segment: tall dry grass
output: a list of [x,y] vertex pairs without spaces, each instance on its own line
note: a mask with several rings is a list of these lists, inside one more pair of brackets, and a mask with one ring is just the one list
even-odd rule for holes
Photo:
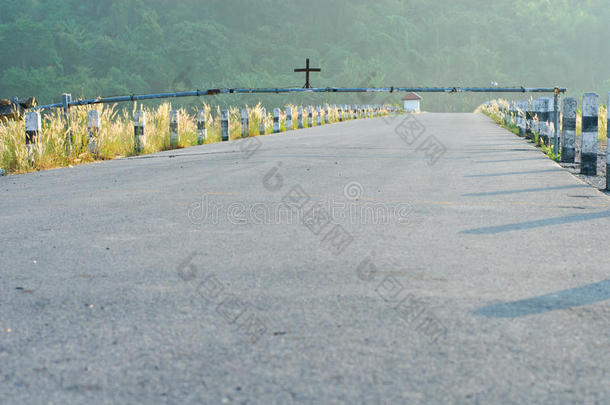
[[[608,119],[608,110],[606,105],[600,105],[598,112],[598,141],[603,144],[607,143]],[[474,112],[485,112],[493,118],[497,116],[499,120],[501,106],[502,107],[507,108],[510,104],[507,100],[501,99],[493,101],[491,105],[486,105],[484,104],[478,107]],[[582,131],[582,110],[578,108],[576,116],[576,135],[581,137]],[[537,120],[536,115],[533,120]],[[560,117],[562,117],[561,112],[560,113]]]
[[[0,168],[10,173],[23,173],[40,170],[136,155],[134,147],[133,115],[138,110],[146,112],[145,141],[143,149],[139,154],[148,154],[170,149],[169,117],[172,106],[170,102],[162,104],[155,108],[147,107],[134,103],[132,110],[121,108],[117,105],[103,105],[71,107],[70,112],[70,126],[67,130],[62,110],[57,109],[42,116],[42,129],[37,142],[29,154],[25,144],[25,125],[23,120],[11,121],[0,121]],[[197,110],[189,111],[180,107],[178,132],[179,138],[177,149],[198,145],[198,137],[196,119]],[[249,124],[248,136],[259,136],[260,125],[264,122],[265,134],[273,134],[273,110],[267,110],[266,114],[262,115],[262,106],[259,102],[256,106],[245,106],[248,112]],[[200,108],[205,111],[207,134],[204,143],[208,144],[221,141],[220,109],[204,103]],[[92,155],[89,150],[89,131],[87,127],[88,112],[95,108],[99,113],[101,121],[101,128],[96,135],[97,155]],[[230,140],[241,139],[241,112],[239,108],[230,107]],[[280,118],[280,132],[297,129],[298,109],[297,105],[286,105],[292,108],[292,120],[293,128],[286,128],[286,110],[282,108]],[[338,110],[326,104],[321,107],[323,116],[325,105],[329,110],[329,123],[339,122]],[[66,154],[66,136],[69,130],[72,138],[70,153]],[[303,127],[308,128],[307,108],[303,107]],[[313,126],[317,125],[317,114],[314,107],[313,118]],[[378,115],[385,115],[389,111],[383,111]],[[343,119],[352,119],[351,115]],[[325,123],[322,116],[321,124]]]

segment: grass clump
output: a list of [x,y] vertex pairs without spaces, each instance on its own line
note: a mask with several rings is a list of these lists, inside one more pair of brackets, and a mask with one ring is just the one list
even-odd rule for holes
[[[25,120],[9,121],[0,121],[0,167],[9,173],[22,173],[131,156],[138,154],[148,154],[171,149],[170,140],[170,111],[174,109],[168,101],[154,108],[134,104],[132,110],[121,108],[117,105],[76,106],[70,109],[69,118],[70,125],[67,129],[62,110],[56,109],[43,115],[41,132],[36,145],[28,152],[25,143]],[[179,118],[178,131],[179,140],[175,148],[186,148],[198,144],[197,108],[190,112],[181,107],[178,111]],[[268,110],[263,114],[262,103],[252,107],[246,106],[249,126],[247,136],[259,136],[262,124],[264,129],[264,134],[273,134],[273,110]],[[204,102],[199,110],[205,111],[207,135],[203,143],[207,144],[221,141],[221,111],[219,106],[213,108]],[[135,152],[133,118],[136,111],[146,112],[146,121],[143,150],[139,153]],[[93,156],[89,150],[88,112],[94,108],[100,113],[101,127],[96,135],[97,153]],[[241,108],[230,107],[230,140],[241,139]],[[298,106],[286,105],[292,109],[292,128],[286,128],[286,110],[282,108],[280,116],[280,132],[298,128]],[[327,104],[329,111],[329,123],[339,122],[338,110]],[[303,127],[308,128],[307,108],[303,107]],[[314,107],[312,126],[317,126],[317,113]],[[66,154],[66,150],[68,133],[71,137],[71,146]],[[376,115],[386,115],[390,112],[385,110]],[[344,120],[353,119],[350,113],[350,117],[344,116]],[[324,117],[321,117],[321,125],[325,124]],[[321,115],[325,114],[323,105]]]

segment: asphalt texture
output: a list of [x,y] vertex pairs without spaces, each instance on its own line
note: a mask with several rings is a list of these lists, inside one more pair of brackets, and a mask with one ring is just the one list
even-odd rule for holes
[[530,144],[477,114],[425,114],[351,121],[263,137],[23,175],[0,177],[0,403],[237,403],[241,404],[332,403],[519,403],[609,403],[610,388],[610,250],[610,198],[551,161]]

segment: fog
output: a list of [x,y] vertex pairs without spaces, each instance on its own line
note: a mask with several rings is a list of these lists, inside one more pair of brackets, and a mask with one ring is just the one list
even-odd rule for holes
[[[35,96],[42,103],[59,101],[61,92],[71,92],[74,98],[224,87],[301,87],[304,83],[304,75],[292,72],[310,58],[313,66],[322,68],[322,73],[312,73],[311,82],[315,86],[488,86],[492,80],[503,86],[566,86],[571,96],[580,97],[585,90],[599,92],[604,103],[610,89],[607,24],[610,19],[607,3],[600,0],[578,2],[558,1],[429,1],[365,0],[311,1],[266,0],[257,1],[197,0],[106,0],[91,2],[75,1],[1,0],[0,8],[0,98]],[[348,103],[397,102],[401,96],[339,95],[238,96],[215,96],[204,99],[211,104],[256,104],[259,100],[271,107],[288,102],[301,103],[343,102]],[[441,95],[423,94],[422,108],[429,111],[470,111],[495,94],[467,94]],[[174,101],[186,106],[201,103],[196,98]]]

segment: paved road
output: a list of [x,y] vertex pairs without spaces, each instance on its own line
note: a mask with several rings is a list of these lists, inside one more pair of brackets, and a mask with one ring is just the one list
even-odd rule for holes
[[[609,300],[610,197],[581,182],[524,141],[496,126],[484,116],[468,114],[421,114],[418,123],[379,119],[354,121],[261,138],[261,144],[234,142],[204,146],[137,159],[127,159],[0,179],[0,402],[5,403],[520,403],[607,403],[610,392]],[[432,165],[440,150],[429,146],[436,140],[448,150]]]

